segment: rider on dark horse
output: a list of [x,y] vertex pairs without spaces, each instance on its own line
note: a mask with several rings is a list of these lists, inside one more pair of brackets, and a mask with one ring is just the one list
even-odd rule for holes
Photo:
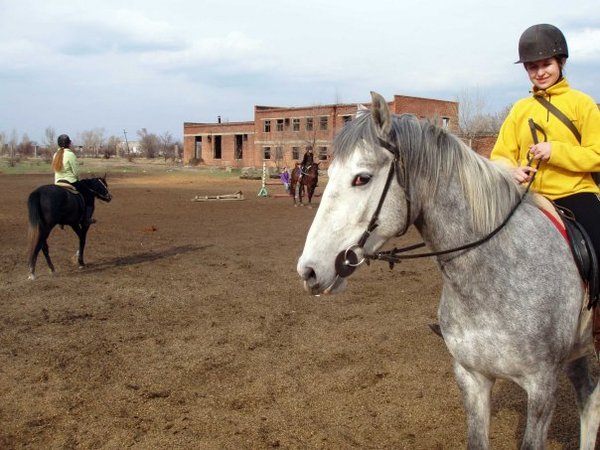
[[312,147],[307,147],[307,149],[303,157],[300,167],[300,171],[301,171],[299,179],[305,174],[307,174],[310,167],[314,162],[314,157]]
[[59,147],[53,158],[52,165],[55,176],[55,184],[66,183],[71,184],[82,195],[85,206],[85,213],[82,225],[88,226],[96,222],[92,217],[94,206],[94,195],[84,184],[80,182],[79,175],[79,165],[75,154],[71,149],[72,142],[68,135],[63,134],[58,137],[57,142]]

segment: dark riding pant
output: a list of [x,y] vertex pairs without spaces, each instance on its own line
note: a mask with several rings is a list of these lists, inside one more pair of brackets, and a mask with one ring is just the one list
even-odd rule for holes
[[567,209],[573,213],[575,219],[585,230],[592,242],[599,261],[600,261],[600,195],[593,193],[577,193],[569,196],[554,200],[557,205]]
[[94,208],[94,194],[88,188],[85,184],[80,181],[75,181],[77,182],[71,183],[82,195],[84,200],[85,206],[85,215],[84,219],[87,224],[93,223],[92,217]]

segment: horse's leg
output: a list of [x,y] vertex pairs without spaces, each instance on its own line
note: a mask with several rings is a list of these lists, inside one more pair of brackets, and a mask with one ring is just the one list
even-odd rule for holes
[[54,267],[50,257],[49,251],[49,247],[46,239],[45,238],[42,246],[42,250],[47,263],[51,273],[54,274],[55,272],[55,267]]
[[312,186],[308,187],[308,203],[311,204],[312,198],[314,194],[316,187],[317,186]]
[[296,196],[297,182],[295,182],[293,181],[290,188],[291,189],[291,193],[290,191],[293,201],[294,205],[296,205]]
[[75,256],[76,256],[79,268],[81,269],[85,267],[84,258],[84,250],[86,241],[86,237],[89,226],[72,225],[71,226],[77,235],[79,239],[79,247],[77,252]]
[[589,372],[587,357],[583,357],[570,362],[565,369],[566,374],[571,382],[576,392],[576,399],[579,412],[581,413],[584,408],[587,401],[594,388]]
[[35,280],[35,268],[40,250],[42,250],[51,273],[55,273],[55,270],[49,255],[49,251],[47,242],[50,232],[51,231],[41,226],[33,233],[32,238],[36,243],[32,243],[32,249],[29,258],[29,274],[28,278],[31,280]]
[[489,434],[491,403],[491,393],[495,380],[487,377],[479,373],[467,370],[457,362],[454,362],[454,369],[457,382],[462,393],[467,418],[468,434],[468,449],[475,450],[484,450],[489,448]]
[[596,385],[596,386],[586,402],[581,419],[581,439],[580,448],[586,450],[592,450],[596,448],[597,435],[600,423],[600,383]]
[[595,448],[596,439],[600,418],[600,389],[597,385],[595,389],[589,373],[588,362],[588,357],[583,357],[569,363],[566,369],[566,374],[575,388],[577,404],[580,415],[580,449],[591,450]]
[[37,241],[32,246],[31,252],[29,258],[28,264],[29,270],[29,274],[28,278],[31,280],[35,280],[35,269],[39,252],[43,246],[43,237],[40,232],[37,236]]
[[558,381],[555,373],[552,373],[551,369],[542,369],[545,373],[540,373],[534,378],[525,379],[522,386],[528,393],[527,416],[527,422],[523,439],[521,449],[544,449],[548,430],[556,402],[556,393]]

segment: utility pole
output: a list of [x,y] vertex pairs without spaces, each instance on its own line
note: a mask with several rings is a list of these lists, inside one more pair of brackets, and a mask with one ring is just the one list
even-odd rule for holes
[[127,157],[129,161],[130,158],[130,153],[128,143],[127,137],[127,133],[125,129],[123,131],[125,139],[127,152]]

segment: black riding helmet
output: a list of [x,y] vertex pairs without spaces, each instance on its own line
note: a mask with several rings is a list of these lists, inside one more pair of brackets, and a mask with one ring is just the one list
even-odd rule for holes
[[519,40],[519,60],[514,64],[536,61],[552,57],[568,57],[568,49],[566,40],[562,32],[555,26],[548,24],[538,24],[530,27],[524,31]]
[[61,148],[68,148],[72,142],[68,135],[64,134],[63,134],[59,136],[57,140],[58,146]]

